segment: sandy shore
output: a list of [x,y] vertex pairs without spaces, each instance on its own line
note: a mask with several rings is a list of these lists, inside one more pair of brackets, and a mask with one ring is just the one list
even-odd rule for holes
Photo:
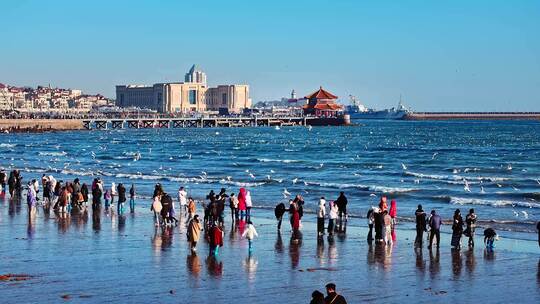
[[344,233],[318,243],[315,233],[315,219],[306,217],[303,222],[303,240],[299,243],[291,242],[288,221],[285,220],[281,234],[276,232],[276,227],[271,211],[255,210],[253,219],[260,235],[255,241],[253,256],[248,256],[247,241],[240,238],[241,227],[233,227],[227,217],[224,245],[217,259],[207,257],[208,245],[201,239],[197,255],[191,254],[187,247],[184,224],[169,230],[154,229],[147,202],[139,202],[137,213],[123,217],[101,215],[66,219],[45,216],[42,211],[35,218],[29,219],[26,204],[19,205],[0,200],[0,275],[10,274],[25,275],[27,279],[19,281],[0,281],[0,292],[4,303],[60,302],[63,298],[78,302],[170,303],[230,303],[239,299],[253,303],[308,303],[313,289],[322,290],[326,282],[335,282],[339,290],[351,303],[370,302],[393,303],[439,303],[461,302],[506,303],[514,301],[517,295],[526,303],[538,303],[540,299],[540,254],[536,242],[522,240],[502,239],[493,253],[485,251],[478,237],[478,247],[472,250],[451,251],[449,244],[449,235],[444,233],[440,251],[415,250],[412,245],[414,232],[398,226],[396,243],[392,247],[368,246],[366,239],[365,220],[353,219]]
[[42,130],[51,131],[74,130],[83,130],[83,121],[79,119],[0,119],[0,129],[5,130],[12,130],[18,128],[28,130]]

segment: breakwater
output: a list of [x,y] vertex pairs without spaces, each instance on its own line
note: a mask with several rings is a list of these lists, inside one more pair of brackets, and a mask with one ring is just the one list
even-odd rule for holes
[[417,112],[413,113],[410,113],[404,116],[403,120],[540,120],[540,112]]
[[83,129],[83,120],[79,119],[0,119],[0,129],[2,132],[17,133],[37,133],[51,131],[76,130],[80,130]]

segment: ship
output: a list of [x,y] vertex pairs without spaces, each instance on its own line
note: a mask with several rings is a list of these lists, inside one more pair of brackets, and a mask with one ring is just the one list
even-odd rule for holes
[[345,113],[350,115],[350,119],[367,119],[390,120],[399,120],[404,118],[407,114],[411,114],[413,112],[411,110],[404,106],[401,100],[401,96],[397,107],[393,107],[388,109],[380,110],[371,109],[366,107],[362,104],[358,102],[354,96],[350,95],[351,104],[346,106]]

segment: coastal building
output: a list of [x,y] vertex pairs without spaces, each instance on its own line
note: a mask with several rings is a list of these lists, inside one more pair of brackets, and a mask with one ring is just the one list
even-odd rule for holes
[[249,97],[249,86],[236,84],[230,85],[220,85],[214,88],[207,88],[207,75],[194,64],[185,76],[185,82],[158,83],[151,86],[137,85],[120,85],[116,86],[116,105],[120,107],[133,107],[144,108],[157,111],[163,113],[186,113],[210,111],[224,111],[236,113],[243,111],[243,109],[251,107],[251,100]]
[[249,85],[220,85],[214,88],[209,88],[206,93],[206,105],[208,110],[233,113],[239,113],[243,111],[243,109],[251,108],[251,100],[249,97]]
[[334,95],[331,93],[325,90],[321,86],[319,90],[316,91],[311,94],[303,97],[308,100],[307,104],[303,106],[304,114],[308,115],[312,115],[324,117],[332,117],[337,115],[337,113],[343,111],[343,106],[336,103],[338,96]]
[[207,78],[205,73],[201,70],[194,64],[185,76],[185,82],[188,83],[198,83],[202,84],[206,86],[207,82]]

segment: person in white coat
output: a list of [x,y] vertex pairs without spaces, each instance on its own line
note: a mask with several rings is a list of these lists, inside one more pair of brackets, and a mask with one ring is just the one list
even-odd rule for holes
[[321,197],[319,201],[319,207],[317,215],[317,226],[318,236],[320,236],[324,235],[325,218],[326,214],[326,202],[324,197]]
[[246,219],[248,220],[250,219],[251,211],[252,205],[253,207],[251,195],[250,190],[246,191],[245,204],[246,202]]
[[185,187],[180,187],[178,192],[178,196],[180,207],[180,212],[184,214],[188,213],[187,212],[187,201],[188,195],[184,188]]
[[252,249],[252,242],[255,237],[258,237],[258,234],[252,222],[249,219],[248,224],[248,225],[246,229],[242,235],[242,238],[246,238],[248,240],[249,246],[249,252],[251,255]]
[[330,203],[329,221],[328,228],[328,232],[330,236],[334,234],[335,227],[335,223],[337,220],[338,216],[338,212],[339,210],[337,204],[336,204],[333,202]]

